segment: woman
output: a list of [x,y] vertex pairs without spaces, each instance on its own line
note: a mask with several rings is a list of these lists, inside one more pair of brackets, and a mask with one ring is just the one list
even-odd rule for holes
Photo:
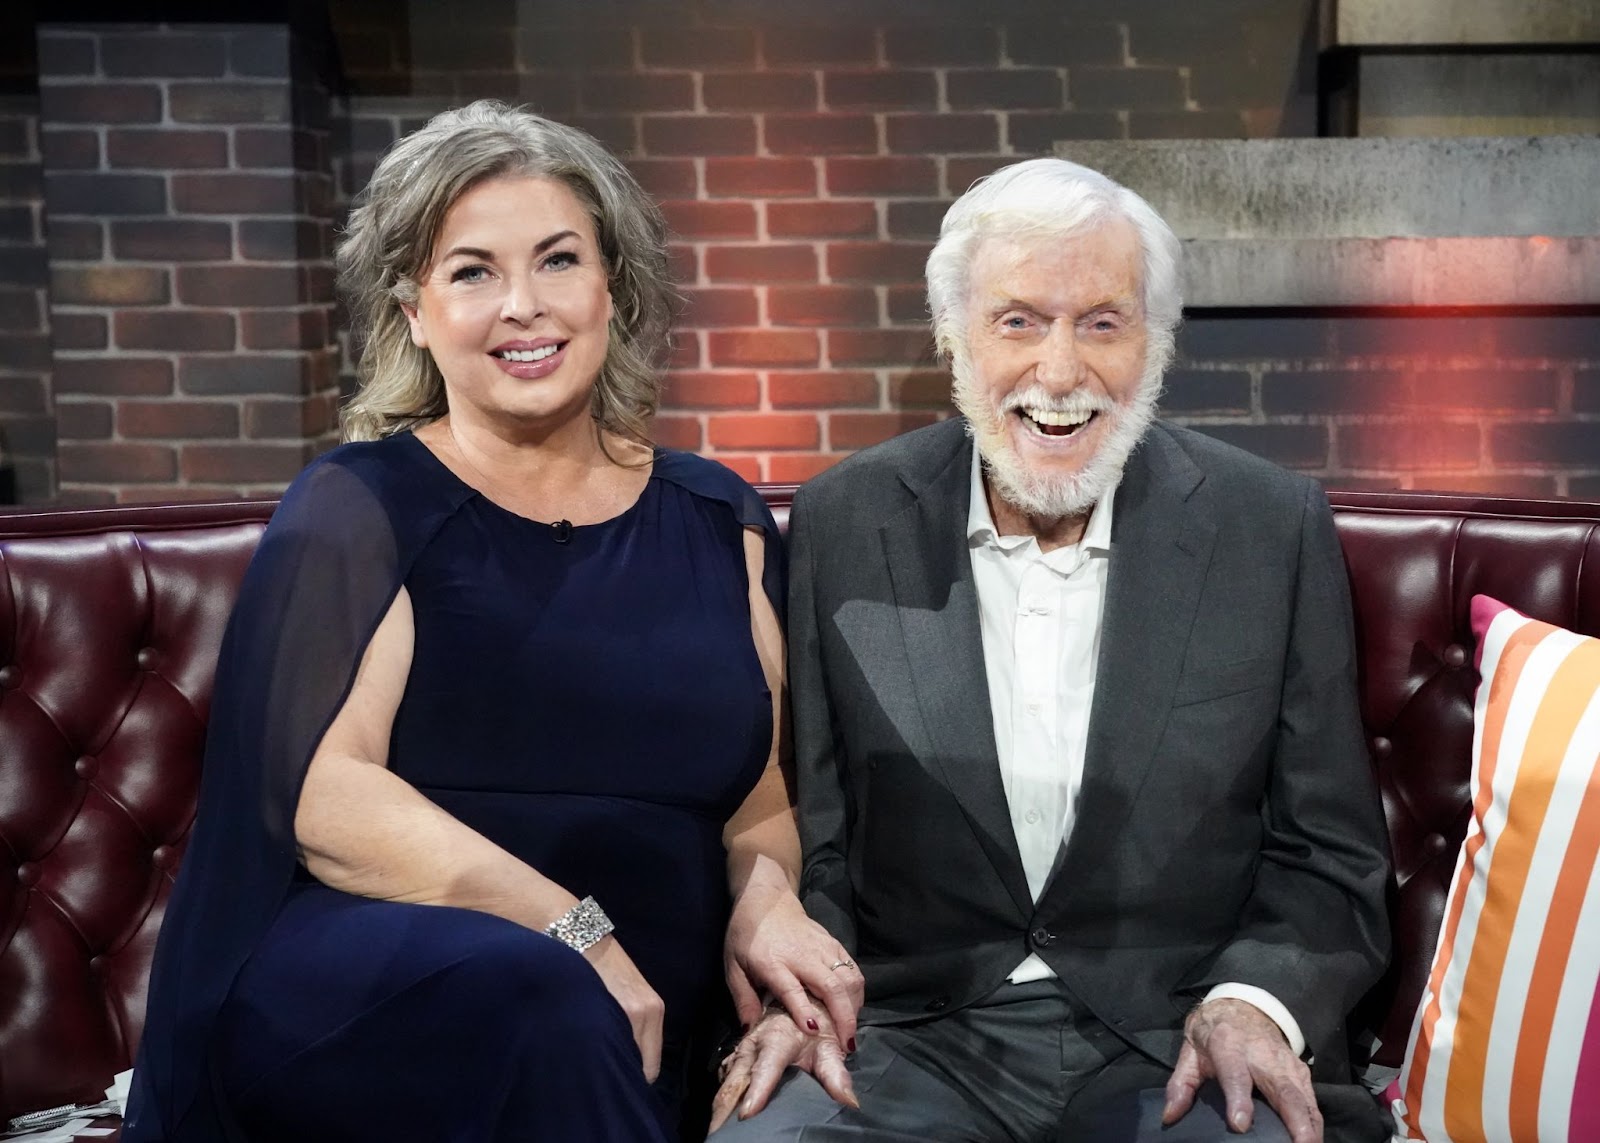
[[198,821],[160,938],[125,1140],[652,1140],[672,1137],[695,1021],[718,996],[717,949],[745,1020],[764,988],[809,1020],[808,988],[849,1033],[862,986],[840,945],[804,915],[793,892],[800,855],[780,764],[782,666],[777,533],[758,496],[723,467],[646,444],[671,301],[660,215],[621,165],[582,133],[490,101],[436,117],[386,156],[352,217],[337,260],[358,334],[365,338],[360,390],[345,412],[346,444],[310,466],[287,493],[246,576],[220,660]]

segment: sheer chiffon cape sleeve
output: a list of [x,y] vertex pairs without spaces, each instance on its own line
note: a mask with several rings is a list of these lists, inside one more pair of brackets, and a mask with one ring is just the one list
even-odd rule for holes
[[209,1141],[236,1137],[208,1071],[209,1045],[216,1016],[238,972],[273,920],[295,873],[297,854],[293,825],[300,789],[313,752],[348,693],[365,647],[396,595],[413,560],[469,493],[433,481],[391,441],[346,445],[310,465],[285,494],[247,571],[220,650],[196,820],[166,911],[150,976],[147,1012],[123,1137],[125,1143]]
[[786,584],[786,562],[782,537],[772,513],[758,491],[726,466],[692,453],[669,449],[658,449],[654,469],[655,476],[672,482],[703,498],[720,501],[728,506],[741,526],[761,529],[765,544],[762,586],[781,623],[785,614]]

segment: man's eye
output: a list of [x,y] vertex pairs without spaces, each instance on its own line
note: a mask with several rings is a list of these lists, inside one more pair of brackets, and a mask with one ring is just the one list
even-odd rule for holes
[[451,274],[451,281],[473,283],[482,281],[487,277],[488,271],[486,267],[479,265],[472,265],[459,268]]
[[1028,322],[1026,318],[1020,315],[1011,315],[1001,320],[1003,328],[1014,330],[1018,330],[1026,328]]

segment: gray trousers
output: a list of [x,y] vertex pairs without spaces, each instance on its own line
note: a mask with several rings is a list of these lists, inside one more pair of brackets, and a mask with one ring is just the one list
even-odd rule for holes
[[1243,1136],[1231,1133],[1224,1122],[1221,1092],[1209,1083],[1189,1114],[1170,1130],[1160,1126],[1168,1069],[1131,1050],[1105,1026],[1070,1002],[1057,980],[1003,985],[981,1005],[911,1024],[863,1027],[849,1067],[861,1108],[855,1110],[836,1105],[811,1076],[792,1068],[765,1110],[747,1121],[732,1120],[712,1137],[714,1143],[940,1143],[944,1141],[1056,1143],[1232,1143],[1237,1140],[1288,1143],[1289,1135],[1272,1109],[1257,1098],[1253,1130]]

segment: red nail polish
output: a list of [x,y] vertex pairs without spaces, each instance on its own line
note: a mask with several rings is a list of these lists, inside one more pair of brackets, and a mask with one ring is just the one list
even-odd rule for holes
[[847,1049],[850,1053],[854,1053],[857,1049],[857,1040],[852,1035],[847,1042]]
[[807,1018],[806,1022],[806,1026],[809,1031],[816,1032],[819,1030],[819,1026],[817,1022],[814,1018]]

